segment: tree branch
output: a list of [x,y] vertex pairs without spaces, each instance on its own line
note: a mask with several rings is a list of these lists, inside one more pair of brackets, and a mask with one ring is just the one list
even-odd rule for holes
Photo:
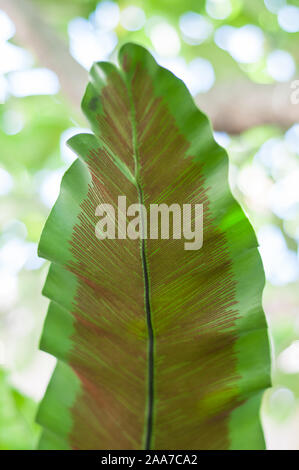
[[19,44],[33,53],[39,64],[50,69],[55,72],[59,79],[62,92],[76,109],[77,113],[80,111],[80,103],[86,87],[88,79],[88,74],[72,57],[64,40],[58,36],[56,32],[49,26],[36,6],[27,0],[0,0],[0,8],[7,13],[14,23],[16,27],[16,39]]
[[[299,105],[292,104],[290,99],[291,91],[290,84],[261,85],[245,80],[233,83],[219,83],[210,91],[197,97],[196,102],[211,119],[214,129],[220,131],[225,131],[231,134],[238,134],[254,126],[272,124],[286,129],[299,120]],[[35,5],[28,0],[0,0],[0,8],[8,14],[16,25],[16,39],[24,47],[32,51],[40,64],[53,70],[60,80],[61,90],[78,112],[80,108],[80,104],[88,78],[87,73],[71,56],[66,44],[47,23]]]
[[213,124],[215,130],[223,131],[233,134],[238,134],[252,127],[261,125],[270,124],[286,129],[295,123],[299,121],[299,104],[291,104],[291,95],[292,91],[290,83],[283,83],[270,85],[258,84],[248,81],[250,80],[237,81],[239,82],[220,83],[207,93],[196,98],[196,102],[202,110],[206,112]]

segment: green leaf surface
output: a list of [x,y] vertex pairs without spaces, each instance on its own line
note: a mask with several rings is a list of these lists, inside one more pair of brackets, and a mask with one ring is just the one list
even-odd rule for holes
[[[52,262],[43,293],[51,300],[41,342],[42,349],[58,357],[58,364],[38,413],[38,421],[45,428],[39,448],[113,449],[263,449],[264,441],[259,418],[259,411],[263,392],[270,383],[270,364],[267,326],[261,304],[264,275],[254,232],[241,209],[231,195],[227,181],[228,161],[225,150],[215,143],[207,117],[197,109],[183,82],[157,64],[151,55],[140,46],[129,44],[120,49],[120,69],[109,63],[95,63],[82,105],[94,133],[74,136],[69,142],[80,158],[72,165],[63,178],[60,195],[48,219],[40,241],[39,254]],[[128,205],[142,202],[148,210],[150,204],[203,204],[203,247],[198,250],[184,250],[185,239],[96,239],[95,228],[100,218],[94,214],[100,203],[110,203],[116,208],[120,195],[126,196]]]
[[31,450],[35,448],[40,434],[40,427],[33,421],[36,413],[37,405],[32,399],[23,395],[9,384],[7,374],[0,368],[0,450]]

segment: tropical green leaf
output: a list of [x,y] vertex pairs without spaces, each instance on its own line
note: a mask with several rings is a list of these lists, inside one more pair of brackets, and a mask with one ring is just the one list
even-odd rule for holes
[[[52,262],[43,293],[51,300],[41,342],[42,349],[58,357],[58,363],[38,413],[38,422],[45,427],[39,448],[112,449],[258,449],[265,447],[258,413],[263,393],[270,383],[270,363],[266,321],[261,304],[264,276],[255,235],[243,212],[230,193],[227,180],[228,160],[224,149],[215,143],[208,119],[196,107],[184,84],[170,72],[158,65],[150,54],[140,46],[127,44],[120,51],[120,69],[109,63],[94,64],[82,106],[95,134],[76,135],[69,142],[81,159],[74,162],[63,178],[60,195],[48,219],[40,241],[39,254]],[[108,203],[117,208],[118,196],[126,196],[128,204],[143,203],[147,210],[151,204],[203,204],[203,247],[197,250],[184,250],[185,239],[97,239],[94,230],[100,218],[95,214],[98,204]]]
[[23,395],[13,387],[9,383],[8,377],[6,372],[0,368],[0,450],[31,450],[35,448],[39,438],[40,432],[40,428],[35,422],[35,416],[37,407],[37,403],[28,397]]

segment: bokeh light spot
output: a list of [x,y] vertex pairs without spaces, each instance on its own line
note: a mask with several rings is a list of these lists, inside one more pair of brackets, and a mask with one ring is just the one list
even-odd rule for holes
[[216,132],[216,130],[213,134],[216,141],[219,145],[225,148],[226,148],[229,146],[231,139],[231,137],[225,132]]
[[202,58],[197,58],[189,63],[188,68],[188,76],[186,82],[186,84],[190,91],[192,95],[206,92],[211,89],[215,81],[215,74],[214,69],[210,61],[206,59]]
[[264,0],[265,5],[268,10],[273,13],[277,13],[286,3],[286,0]]
[[58,170],[44,172],[41,184],[39,190],[40,198],[43,203],[48,207],[52,207],[58,197],[60,189],[61,180],[64,172],[62,168]]
[[19,112],[18,112],[11,109],[6,111],[5,111],[2,117],[2,124],[1,126],[4,132],[8,135],[15,135],[17,134],[23,129],[24,125],[24,119],[23,115]]
[[118,42],[117,34],[113,31],[103,30],[98,30],[94,28],[90,21],[83,18],[77,17],[70,21],[68,27],[68,31],[70,39],[70,51],[73,57],[85,68],[89,70],[94,62],[105,60],[109,59],[109,56],[116,46]]
[[29,52],[23,49],[8,42],[0,43],[0,74],[23,69],[31,66],[33,62],[33,58]]
[[5,196],[3,195],[7,195],[10,192],[13,187],[13,180],[11,175],[5,169],[0,167],[0,195]]
[[249,24],[240,28],[236,28],[228,38],[227,48],[232,57],[237,61],[241,63],[253,63],[258,61],[262,56],[264,52],[264,35],[262,30],[258,27],[254,25]]
[[214,39],[217,46],[225,50],[228,50],[229,46],[229,42],[236,28],[233,27],[228,25],[224,25],[220,27],[215,31]]
[[91,129],[87,128],[83,128],[73,127],[66,130],[61,134],[60,141],[60,148],[61,156],[63,160],[66,164],[70,164],[77,158],[77,154],[67,145],[68,138],[69,139],[75,135],[85,133],[93,134],[92,133]]
[[284,372],[290,374],[299,373],[299,341],[297,340],[296,340],[279,355],[277,362],[279,368]]
[[270,203],[272,211],[279,217],[284,220],[290,219],[298,214],[299,208],[299,168],[295,171],[291,172],[285,177],[278,181],[273,187],[271,191],[271,199]]
[[9,89],[12,94],[17,97],[22,97],[34,95],[53,95],[59,92],[60,86],[59,81],[56,74],[52,71],[48,69],[44,68],[35,68],[37,69],[32,69],[14,72],[10,73],[8,78],[9,82]]
[[299,266],[296,254],[288,249],[284,238],[279,228],[272,225],[264,225],[258,232],[258,239],[260,247],[259,249],[263,261],[266,277],[273,285],[284,285],[297,280],[299,276]]
[[2,75],[0,73],[0,104],[4,104],[8,96],[9,90],[8,82],[6,78]]
[[285,139],[289,149],[293,152],[299,155],[299,124],[294,124],[285,134]]
[[146,19],[144,11],[140,8],[135,6],[128,6],[128,7],[124,9],[121,13],[121,21],[120,21],[123,27],[129,31],[135,31],[139,30],[144,26]]
[[190,11],[183,14],[180,18],[179,23],[182,34],[185,41],[186,42],[191,45],[196,45],[200,44],[204,41],[210,36],[213,31],[213,26],[211,22],[206,18],[203,15]]
[[153,45],[158,54],[165,57],[171,57],[175,56],[179,53],[180,49],[180,40],[178,35],[174,27],[169,24],[165,22],[158,22],[151,27],[149,35]]
[[219,19],[219,20],[227,18],[231,13],[232,12],[232,8],[230,0],[207,0],[206,3],[206,10],[209,16],[210,16],[215,19]]
[[119,8],[118,4],[112,1],[103,1],[98,4],[93,16],[95,22],[98,27],[103,30],[109,31],[113,29],[118,25],[120,16]]
[[276,80],[282,82],[290,80],[294,76],[296,68],[294,60],[290,53],[282,50],[275,50],[268,55],[267,62],[267,70],[270,76]]
[[15,32],[15,28],[14,24],[8,16],[4,11],[0,10],[0,41],[7,40],[14,36]]
[[278,15],[278,22],[282,29],[290,33],[295,33],[299,31],[299,8],[295,6],[291,5],[287,5],[285,6],[279,10]]

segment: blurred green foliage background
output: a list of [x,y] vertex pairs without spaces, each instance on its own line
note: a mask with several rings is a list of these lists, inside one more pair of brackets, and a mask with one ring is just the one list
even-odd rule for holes
[[[215,139],[228,150],[230,165],[230,181],[233,193],[242,205],[257,233],[267,278],[264,301],[270,332],[273,355],[273,388],[265,393],[262,416],[268,449],[299,449],[299,275],[298,252],[299,230],[299,104],[291,103],[291,84],[298,76],[299,2],[294,0],[147,0],[106,1],[83,0],[0,0],[0,7],[0,264],[0,449],[30,449],[35,447],[40,431],[34,420],[37,405],[42,397],[55,364],[56,359],[38,350],[38,343],[48,304],[40,293],[48,268],[47,263],[37,257],[36,249],[43,225],[58,193],[61,176],[75,157],[65,144],[66,139],[87,125],[80,112],[77,92],[68,93],[84,76],[76,73],[80,66],[87,70],[94,60],[116,60],[118,47],[124,42],[135,41],[148,47],[162,65],[169,68],[185,81],[197,102],[202,102],[215,127]],[[59,40],[74,62],[64,64],[60,56]],[[54,57],[52,71],[47,48]],[[52,31],[49,37],[39,20]],[[256,104],[256,112],[248,108],[251,102]],[[284,94],[283,104],[274,100]],[[27,32],[34,31],[33,40]]]

